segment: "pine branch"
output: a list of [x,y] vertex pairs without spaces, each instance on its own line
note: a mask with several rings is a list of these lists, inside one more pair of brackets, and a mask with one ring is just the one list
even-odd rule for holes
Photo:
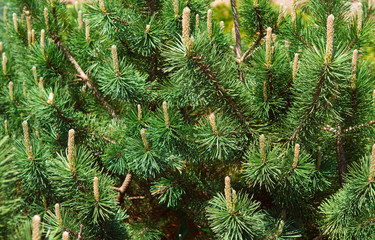
[[311,105],[306,111],[305,115],[303,116],[301,121],[297,128],[289,139],[290,141],[294,140],[302,129],[308,118],[313,112],[314,111],[319,99],[319,97],[322,91],[322,87],[325,80],[326,69],[324,69],[320,79],[315,90],[315,92],[313,96],[313,100]]
[[328,124],[324,124],[324,125],[325,126],[321,127],[322,126],[318,127],[322,130],[330,132],[336,135],[337,134],[337,130],[329,125]]
[[69,118],[65,117],[62,111],[58,108],[57,107],[55,104],[51,104],[51,107],[56,110],[56,111],[58,115],[63,121],[71,123],[75,121],[74,119]]
[[130,184],[132,180],[132,174],[130,173],[128,173],[125,178],[125,179],[122,184],[120,188],[113,187],[114,190],[118,191],[118,201],[120,205],[124,202],[124,197],[126,193],[129,188]]
[[127,200],[138,200],[145,199],[145,196],[133,196],[135,197],[131,197],[124,199]]
[[119,119],[119,116],[116,114],[115,109],[113,109],[111,105],[107,102],[102,94],[96,86],[92,83],[87,75],[82,69],[70,53],[63,45],[60,40],[56,37],[54,41],[73,65],[79,74],[78,76],[80,77],[93,92],[96,97],[102,104],[114,119]]
[[343,144],[342,133],[341,128],[342,127],[338,126],[338,131],[336,139],[336,143],[338,162],[338,172],[341,188],[344,182],[343,176],[347,171],[347,166],[346,161]]
[[80,232],[79,232],[77,240],[81,240],[82,239],[83,231],[83,224],[81,224],[80,227]]
[[236,45],[235,52],[237,56],[237,59],[241,59],[242,52],[241,47],[241,35],[240,31],[238,14],[236,4],[236,0],[231,0],[231,5],[233,14],[235,31],[236,39]]
[[249,124],[246,118],[242,112],[240,111],[240,107],[238,106],[233,98],[227,94],[220,84],[217,78],[217,73],[212,71],[210,66],[206,63],[203,60],[202,56],[198,54],[194,53],[190,55],[193,61],[193,62],[198,68],[205,76],[208,79],[212,82],[216,89],[224,98],[231,107],[234,112],[239,119],[246,128],[250,125]]
[[375,124],[375,120],[373,120],[369,122],[364,124],[359,125],[352,127],[346,128],[348,129],[343,130],[344,133],[348,133],[349,132],[358,130],[364,127],[368,127],[374,124]]
[[262,20],[258,6],[255,7],[256,17],[259,24],[259,28],[258,29],[259,33],[258,37],[251,47],[244,53],[240,60],[240,62],[242,62],[246,60],[250,55],[249,54],[254,51],[259,44],[263,38],[264,36],[264,31],[263,27]]
[[313,47],[302,37],[299,33],[295,32],[296,35],[300,41],[311,49],[313,49]]
[[322,239],[325,235],[325,232],[328,230],[326,229],[324,230],[317,236],[312,239],[314,240],[318,240]]

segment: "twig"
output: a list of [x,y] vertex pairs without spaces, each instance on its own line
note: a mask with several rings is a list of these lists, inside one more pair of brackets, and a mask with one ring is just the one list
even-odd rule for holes
[[55,38],[55,42],[62,51],[73,65],[79,74],[78,76],[82,79],[93,92],[94,94],[97,98],[111,115],[114,119],[119,119],[115,111],[109,103],[107,102],[102,94],[90,80],[86,73],[85,73],[70,53],[63,45],[58,38]]
[[138,200],[145,199],[145,196],[135,196],[133,197],[129,197],[124,200]]
[[231,5],[233,14],[234,22],[235,31],[236,39],[236,53],[237,59],[241,59],[242,52],[241,47],[241,36],[240,32],[239,21],[237,9],[236,4],[236,0],[231,0]]
[[343,133],[347,133],[353,131],[359,130],[359,129],[364,127],[368,127],[374,124],[375,124],[375,120],[373,120],[369,122],[364,124],[359,125],[352,127],[346,128],[348,129],[343,130]]
[[326,229],[322,231],[319,235],[312,239],[315,240],[319,240],[323,238],[327,229]]
[[311,49],[313,49],[313,48],[308,42],[307,43],[305,39],[303,39],[303,38],[300,34],[296,32],[297,33],[295,33],[297,37],[298,37],[300,41],[306,45]]
[[322,86],[325,80],[325,76],[326,72],[325,69],[324,69],[321,77],[318,83],[313,96],[313,101],[310,107],[306,110],[306,114],[303,117],[300,123],[297,128],[289,139],[290,141],[294,140],[302,129],[307,119],[310,115],[315,109],[317,104],[322,90]]
[[205,76],[214,85],[216,89],[224,98],[231,107],[234,112],[246,128],[250,127],[249,126],[249,123],[244,115],[241,111],[239,106],[238,106],[233,98],[227,94],[220,84],[217,78],[217,73],[211,70],[211,68],[208,64],[204,62],[202,56],[198,54],[194,53],[193,53],[189,56],[191,56],[194,63],[198,68]]
[[81,224],[80,227],[80,232],[79,232],[77,240],[81,240],[82,239],[83,229],[83,224]]
[[339,179],[341,187],[343,186],[344,180],[343,176],[347,171],[346,161],[343,144],[342,133],[341,128],[342,127],[338,126],[338,131],[336,140],[336,144],[338,161],[338,171]]
[[242,62],[247,59],[247,58],[252,51],[255,50],[255,49],[260,42],[264,36],[263,26],[261,16],[258,7],[255,7],[256,17],[259,24],[259,25],[258,29],[259,33],[257,40],[254,43],[244,54],[241,58],[240,61]]
[[337,129],[334,128],[327,124],[324,124],[323,128],[322,126],[318,127],[322,130],[330,132],[336,135],[338,133]]
[[124,202],[124,198],[125,194],[127,191],[129,187],[132,180],[132,174],[130,173],[128,173],[125,178],[125,179],[122,184],[120,188],[113,187],[114,190],[118,191],[118,201],[120,205]]

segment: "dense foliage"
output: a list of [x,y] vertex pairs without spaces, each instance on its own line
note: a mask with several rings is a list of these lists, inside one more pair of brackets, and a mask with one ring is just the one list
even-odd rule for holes
[[1,23],[0,45],[2,68],[0,78],[0,239],[226,239],[230,240],[267,239],[375,239],[375,144],[374,130],[375,116],[374,70],[367,58],[375,28],[374,16],[375,10],[367,0],[353,6],[350,0],[320,0],[294,1],[290,13],[282,6],[276,9],[266,0],[231,0],[234,28],[215,21],[215,11],[210,8],[210,0],[99,0],[76,2],[72,4],[54,0],[2,0],[4,13]]

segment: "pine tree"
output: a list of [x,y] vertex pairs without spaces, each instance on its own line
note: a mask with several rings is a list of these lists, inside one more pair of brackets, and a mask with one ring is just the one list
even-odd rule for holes
[[5,0],[1,25],[0,46],[2,65],[0,79],[0,239],[226,239],[231,240],[264,239],[375,239],[375,146],[370,150],[374,142],[375,96],[373,67],[368,57],[375,26],[375,9],[368,0],[362,1],[354,7],[349,0],[322,0],[292,1],[292,11],[271,4],[269,0],[231,0],[233,27],[222,21],[207,0],[107,0],[77,1],[72,4],[63,1]]

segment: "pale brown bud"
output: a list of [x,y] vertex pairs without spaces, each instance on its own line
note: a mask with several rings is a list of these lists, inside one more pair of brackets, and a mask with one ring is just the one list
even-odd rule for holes
[[212,11],[210,8],[207,13],[207,30],[209,38],[211,38],[212,34]]
[[369,180],[371,183],[374,179],[375,173],[375,143],[372,148],[372,153],[371,164],[370,171]]
[[230,178],[231,177],[227,176],[225,178],[225,197],[227,205],[228,211],[230,213],[232,212],[233,202],[232,204],[231,187]]
[[2,60],[3,74],[6,75],[7,75],[7,58],[4,52],[3,55],[3,62]]
[[69,240],[69,232],[65,231],[62,236],[63,236],[63,240]]
[[49,22],[48,13],[48,9],[46,8],[44,8],[44,18],[46,26],[47,32],[49,29]]
[[31,45],[32,36],[32,32],[30,31],[27,32],[28,41],[28,45]]
[[269,68],[271,66],[272,56],[271,42],[272,32],[272,28],[268,27],[267,29],[266,42],[266,63]]
[[146,151],[149,151],[150,149],[148,141],[146,137],[146,129],[142,128],[140,132],[141,132],[141,135],[144,146]]
[[120,75],[119,66],[117,53],[117,49],[116,45],[112,45],[111,50],[112,48],[112,55],[114,70],[117,77],[121,76]]
[[253,2],[253,6],[256,7],[257,7],[259,3],[258,4],[258,0],[254,0]]
[[182,22],[182,32],[183,40],[185,45],[188,46],[190,41],[190,9],[187,7],[185,7],[183,11]]
[[237,200],[236,192],[233,188],[232,193],[232,203],[235,204]]
[[352,74],[351,85],[352,89],[355,89],[356,87],[357,71],[357,65],[358,51],[356,50],[353,51],[352,64]]
[[78,23],[79,29],[80,31],[83,27],[82,13],[81,9],[79,12],[78,10]]
[[272,40],[275,45],[276,43],[277,35],[276,34],[272,34]]
[[164,101],[163,104],[163,109],[165,121],[165,125],[168,127],[170,126],[170,122],[167,108],[167,102]]
[[61,215],[60,208],[60,206],[57,202],[55,205],[55,212],[58,223],[61,229],[63,227]]
[[94,191],[94,198],[96,202],[99,202],[100,197],[98,196],[100,196],[99,193],[99,185],[98,178],[96,177],[94,177],[93,187]]
[[333,52],[333,48],[334,30],[334,16],[332,15],[330,15],[327,20],[327,34],[326,51],[325,64],[326,64],[330,63],[332,58]]
[[11,80],[9,83],[9,92],[11,100],[14,101],[14,94],[13,87],[13,83]]
[[48,104],[51,105],[53,104],[53,101],[54,95],[55,94],[51,93],[50,92],[49,97],[47,101]]
[[104,13],[106,12],[106,10],[104,5],[104,1],[103,0],[99,0],[99,3],[101,11]]
[[173,4],[175,16],[175,18],[178,18],[179,14],[179,5],[178,0],[173,0]]
[[43,83],[44,79],[43,77],[40,77],[38,85],[41,92],[42,92],[42,91],[44,88],[43,84],[44,82]]
[[224,21],[220,21],[220,28],[222,31],[225,27]]
[[31,42],[34,43],[35,41],[35,31],[36,30],[32,29],[31,34]]
[[137,105],[138,113],[138,121],[141,121],[142,119],[142,112],[141,105],[139,104]]
[[280,236],[282,233],[285,223],[283,220],[281,220],[279,225],[278,230],[276,234],[278,236]]
[[17,32],[18,34],[18,21],[16,13],[13,13],[13,21],[16,34]]
[[38,85],[37,73],[36,68],[37,67],[33,66],[32,69],[35,83]]
[[8,126],[8,122],[6,119],[4,122],[5,127],[5,131],[8,136],[9,134]]
[[265,80],[263,83],[263,92],[264,102],[268,102],[267,86],[267,82]]
[[293,65],[292,75],[292,79],[295,80],[295,78],[296,78],[299,66],[299,55],[300,54],[296,53],[295,54]]
[[86,25],[86,41],[90,41],[90,31],[89,20],[86,19],[85,23]]
[[146,31],[145,31],[147,35],[149,33],[150,29],[150,25],[146,25]]
[[36,215],[35,215],[32,220],[33,224],[32,235],[32,240],[40,240],[41,236],[40,231],[40,224],[41,220],[40,216]]
[[212,129],[212,130],[214,134],[214,135],[218,135],[218,132],[215,120],[215,116],[213,112],[212,114],[209,115],[209,119]]
[[260,148],[261,158],[264,164],[265,162],[266,164],[266,160],[265,145],[265,136],[262,134],[260,137]]
[[293,166],[294,169],[297,168],[298,164],[298,159],[300,151],[300,146],[301,145],[297,144],[295,146],[294,156],[292,168]]
[[3,42],[0,42],[0,52],[4,51],[3,50]]
[[45,48],[45,30],[43,29],[42,28],[41,33],[40,43],[43,54],[44,56]]
[[196,29],[199,29],[199,14],[196,14]]
[[360,35],[362,30],[362,26],[363,16],[362,4],[360,3],[358,3],[358,9],[357,13],[358,15],[357,19],[358,17],[357,22],[358,20],[357,25],[357,29],[358,35]]
[[74,141],[75,139],[74,134],[75,136],[75,131],[74,129],[70,129],[68,133],[68,152],[67,156],[69,164],[71,171],[75,171],[75,141]]
[[29,11],[24,12],[26,13],[26,17],[27,29],[28,32],[31,32],[32,29],[31,24],[31,16]]
[[29,134],[28,125],[27,121],[24,121],[22,125],[23,125],[23,130],[25,143],[26,151],[28,155],[29,159],[32,159],[32,150],[31,150]]
[[291,15],[293,27],[296,27],[296,15],[297,17],[296,8],[296,0],[292,0],[292,6]]

